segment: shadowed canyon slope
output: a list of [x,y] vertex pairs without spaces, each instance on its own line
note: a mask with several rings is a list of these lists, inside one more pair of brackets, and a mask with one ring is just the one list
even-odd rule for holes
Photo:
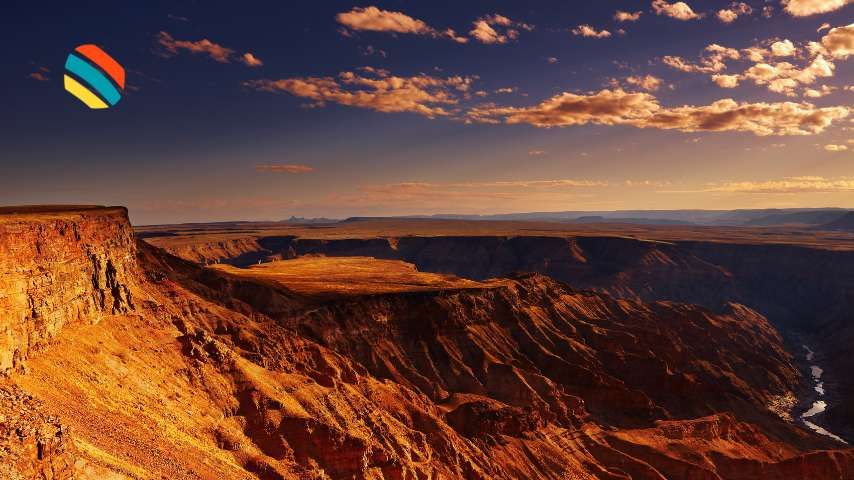
[[[801,369],[760,306],[742,306],[749,276],[695,246],[618,239],[398,238],[333,242],[290,238],[249,239],[229,254],[248,260],[302,257],[303,265],[280,279],[275,273],[205,268],[135,239],[124,209],[77,209],[0,215],[0,353],[5,377],[0,388],[0,478],[89,479],[159,478],[191,479],[422,478],[509,479],[837,479],[854,477],[854,453],[839,443],[808,431],[792,419],[804,386]],[[328,259],[313,260],[309,255],[374,257],[415,264],[332,263],[327,286],[301,280],[300,271],[319,275]],[[388,289],[372,286],[376,272],[386,272]],[[828,322],[845,320],[828,305]],[[709,307],[678,302],[698,300]]]

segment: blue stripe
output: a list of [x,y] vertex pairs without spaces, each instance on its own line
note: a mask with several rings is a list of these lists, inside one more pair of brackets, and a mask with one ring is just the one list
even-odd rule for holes
[[70,54],[67,59],[65,66],[66,69],[81,79],[85,81],[111,105],[115,105],[120,100],[121,95],[115,87],[105,75],[87,62],[72,54]]

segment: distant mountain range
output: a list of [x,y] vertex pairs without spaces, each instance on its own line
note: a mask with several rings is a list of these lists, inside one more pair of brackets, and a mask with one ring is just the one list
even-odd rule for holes
[[836,219],[821,226],[821,229],[826,230],[830,230],[845,231],[854,232],[854,212],[849,212]]
[[[494,221],[547,221],[571,223],[625,223],[655,225],[743,226],[803,226],[833,229],[850,230],[854,227],[840,228],[846,225],[854,225],[854,212],[841,208],[812,208],[810,209],[755,209],[733,210],[640,210],[539,212],[485,215],[442,214],[389,217],[353,217],[343,220],[350,222],[383,218],[406,219],[468,220]],[[842,220],[848,217],[847,224]]]

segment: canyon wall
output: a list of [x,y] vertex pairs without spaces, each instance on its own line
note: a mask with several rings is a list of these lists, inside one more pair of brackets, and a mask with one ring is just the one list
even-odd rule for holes
[[[800,376],[777,331],[759,312],[733,303],[714,309],[668,301],[646,303],[636,289],[645,282],[623,272],[655,272],[664,278],[701,260],[659,243],[590,245],[582,241],[492,240],[489,249],[468,238],[424,243],[419,239],[324,244],[287,240],[268,254],[284,258],[315,253],[405,255],[427,268],[456,270],[474,276],[510,275],[509,271],[541,268],[553,275],[573,273],[590,282],[621,281],[622,299],[598,291],[581,291],[539,274],[516,275],[492,286],[362,296],[311,302],[280,286],[223,275],[134,240],[123,209],[2,216],[1,310],[8,335],[3,347],[10,362],[0,396],[0,474],[13,479],[88,480],[152,478],[189,479],[256,478],[265,480],[347,478],[379,480],[411,478],[632,480],[846,478],[854,473],[852,453],[787,421]],[[727,271],[719,271],[722,281],[731,282]]]
[[96,323],[103,315],[125,312],[134,308],[129,286],[134,277],[136,242],[124,208],[111,208],[74,211],[0,215],[0,374],[22,367],[30,352],[44,346],[68,323]]

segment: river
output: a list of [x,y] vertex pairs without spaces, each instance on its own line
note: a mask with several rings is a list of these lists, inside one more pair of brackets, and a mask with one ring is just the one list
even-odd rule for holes
[[[822,380],[822,376],[824,371],[819,365],[810,364],[810,370],[812,379],[817,397],[813,402],[810,408],[800,415],[801,421],[808,427],[817,433],[834,439],[842,443],[847,444],[845,440],[809,420],[824,413],[827,408],[827,403],[823,398],[825,394],[824,382]],[[806,360],[811,363],[815,361],[815,353],[808,345],[802,345],[806,352]]]

